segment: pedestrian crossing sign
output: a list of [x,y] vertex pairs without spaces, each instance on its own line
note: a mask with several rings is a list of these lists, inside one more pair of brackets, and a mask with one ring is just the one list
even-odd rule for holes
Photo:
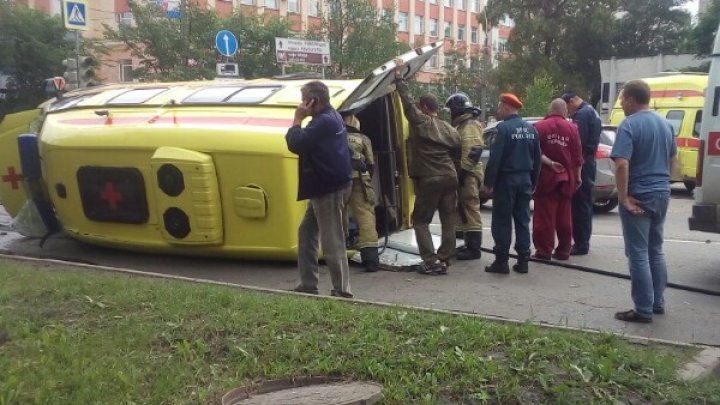
[[76,30],[88,30],[87,0],[63,0],[63,10],[64,24],[67,29]]

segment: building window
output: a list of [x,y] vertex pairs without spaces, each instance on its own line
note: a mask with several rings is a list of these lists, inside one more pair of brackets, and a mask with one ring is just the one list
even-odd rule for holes
[[278,8],[277,4],[277,0],[265,0],[265,7],[268,8],[272,9],[276,9]]
[[465,0],[457,0],[458,8],[460,10],[464,10],[465,8]]
[[460,41],[464,41],[465,39],[465,25],[459,24],[458,27],[458,35],[457,40]]
[[429,3],[432,4],[438,4],[438,1],[436,0],[429,0]]
[[477,28],[473,28],[471,32],[471,42],[474,43],[478,43],[479,39],[479,29]]
[[251,6],[255,4],[254,1],[255,0],[241,0],[241,4],[246,5],[251,5]]
[[445,38],[450,38],[451,36],[451,24],[448,22],[446,22],[444,33]]
[[134,24],[133,13],[131,12],[125,12],[121,13],[117,13],[118,22],[120,26],[131,26]]
[[288,12],[300,13],[300,1],[298,0],[288,0]]
[[400,12],[399,14],[398,21],[398,31],[405,32],[409,31],[408,30],[408,14],[404,12]]
[[469,0],[470,2],[470,11],[474,13],[480,12],[479,11],[480,7],[479,6],[479,0]]
[[435,37],[439,36],[438,35],[438,20],[436,19],[430,19],[430,33],[429,31],[430,36]]
[[436,54],[434,54],[430,59],[428,63],[428,66],[432,68],[438,68],[438,55]]
[[455,66],[455,60],[454,56],[445,55],[444,60],[444,66],[446,69],[449,68],[454,68]]
[[452,0],[442,0],[445,2],[443,3],[445,7],[452,7],[453,5]]
[[310,16],[317,17],[319,13],[319,5],[318,0],[309,0],[308,7],[308,15]]
[[414,34],[419,35],[424,34],[424,16],[415,16]]
[[130,82],[133,80],[132,75],[132,71],[133,69],[132,64],[132,60],[119,60],[120,80],[122,82]]

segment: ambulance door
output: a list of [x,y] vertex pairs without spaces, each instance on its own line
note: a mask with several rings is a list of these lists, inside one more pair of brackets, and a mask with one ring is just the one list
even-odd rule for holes
[[667,110],[658,110],[658,113],[666,118],[668,122],[672,125],[674,138],[678,148],[678,164],[675,170],[672,174],[672,181],[684,181],[685,179],[684,173],[687,171],[690,166],[694,167],[696,163],[690,163],[689,159],[691,158],[689,151],[688,137],[683,134],[683,123],[686,119],[686,111],[682,109],[669,109]]
[[705,100],[700,128],[700,137],[701,143],[698,162],[697,188],[694,194],[695,202],[692,209],[692,215],[689,219],[689,229],[720,233],[720,26],[718,28],[715,39],[707,87],[705,91]]

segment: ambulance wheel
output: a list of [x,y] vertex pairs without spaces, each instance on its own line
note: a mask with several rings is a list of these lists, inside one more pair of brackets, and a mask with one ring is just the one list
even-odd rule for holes
[[613,197],[608,199],[596,200],[593,203],[593,209],[595,213],[607,213],[611,211],[617,207],[619,203],[618,197]]
[[696,186],[696,184],[694,181],[688,180],[683,181],[683,182],[688,192],[692,193],[694,190]]

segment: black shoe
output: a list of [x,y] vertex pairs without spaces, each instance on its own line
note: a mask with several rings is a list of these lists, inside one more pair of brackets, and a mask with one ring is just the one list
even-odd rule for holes
[[485,271],[489,273],[504,274],[509,274],[510,269],[507,261],[500,261],[496,259],[491,265],[485,267]]
[[377,272],[379,269],[379,253],[377,247],[369,247],[360,249],[362,263],[363,263],[366,272]]
[[298,286],[288,291],[290,291],[300,293],[315,295],[318,295],[319,293],[318,289],[316,287],[315,289],[309,288],[302,286]]
[[582,249],[578,248],[575,246],[573,246],[570,253],[571,256],[577,256],[586,255],[589,253],[589,249]]
[[513,269],[514,271],[519,273],[524,274],[528,273],[529,269],[528,259],[526,258],[519,258],[516,264],[513,265]]
[[330,295],[334,297],[338,297],[350,299],[354,298],[354,295],[351,293],[342,291],[338,291],[333,289],[333,290],[330,291]]
[[666,314],[665,313],[665,311],[664,307],[657,307],[653,308],[653,314],[662,315]]
[[456,257],[457,260],[473,260],[480,259],[481,257],[481,252],[480,250],[476,250],[470,249],[466,247],[465,247],[458,249],[458,251]]
[[646,317],[637,313],[633,310],[627,310],[629,311],[617,312],[614,317],[619,320],[627,322],[644,323],[652,323],[652,317]]
[[459,260],[473,260],[480,259],[481,257],[482,232],[474,231],[465,232],[464,238],[465,242],[465,246],[460,249],[455,257]]
[[465,232],[463,231],[456,230],[455,233],[455,238],[458,239],[464,239]]
[[431,275],[435,275],[440,274],[439,271],[442,266],[441,261],[437,260],[433,263],[429,263],[423,262],[418,266],[417,272],[420,274]]

